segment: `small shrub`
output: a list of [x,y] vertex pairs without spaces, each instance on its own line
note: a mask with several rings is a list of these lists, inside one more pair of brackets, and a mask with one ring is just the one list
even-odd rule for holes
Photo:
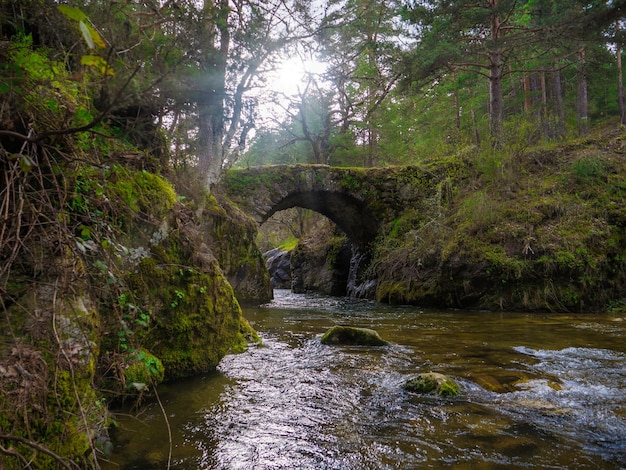
[[585,156],[573,162],[569,170],[571,177],[581,183],[593,181],[605,177],[607,172],[606,164],[604,160],[595,156]]

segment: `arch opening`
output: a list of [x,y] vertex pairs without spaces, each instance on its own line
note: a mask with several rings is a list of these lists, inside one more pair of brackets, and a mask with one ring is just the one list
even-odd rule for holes
[[[274,204],[261,215],[261,226],[275,214],[285,210],[298,207],[311,210],[324,216],[335,224],[340,231],[344,233],[349,242],[345,246],[341,245],[332,273],[327,275],[340,282],[333,284],[333,292],[325,292],[334,295],[348,295],[358,297],[364,297],[369,296],[366,285],[364,278],[365,269],[369,264],[369,246],[377,237],[379,226],[379,222],[371,213],[366,204],[353,196],[341,192],[323,191],[299,191],[290,193]],[[286,269],[284,263],[289,263],[291,288],[294,292],[312,290],[308,288],[306,277],[307,264],[311,261],[306,259],[306,253],[299,252],[295,258],[292,254],[287,261],[283,261],[282,272]],[[318,268],[323,272],[323,266],[317,264]],[[269,262],[268,267],[272,275],[272,269]],[[277,250],[274,254],[280,254]]]
[[298,207],[294,207],[289,209],[278,211],[259,227],[256,243],[263,253],[273,288],[282,289],[289,289],[296,293],[311,291],[334,296],[346,296],[348,292],[348,285],[353,249],[353,245],[345,233],[331,220],[318,212]]
[[295,207],[300,207],[312,210],[325,216],[336,224],[346,235],[355,247],[362,251],[367,251],[367,247],[378,235],[379,223],[363,202],[350,195],[338,192],[320,191],[302,191],[290,193],[275,204],[263,215],[262,224],[276,212]]

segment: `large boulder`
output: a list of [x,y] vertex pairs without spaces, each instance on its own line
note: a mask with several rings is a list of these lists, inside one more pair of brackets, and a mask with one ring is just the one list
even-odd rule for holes
[[291,254],[291,288],[294,293],[302,293],[311,291],[333,296],[345,296],[347,292],[347,286],[350,267],[351,251],[351,245],[348,239],[343,235],[334,233],[332,228],[323,226],[310,233],[305,239],[301,240]]
[[279,248],[275,248],[264,253],[265,265],[270,275],[272,288],[283,289],[291,289],[291,252]]
[[375,330],[364,328],[345,326],[334,326],[325,332],[321,339],[321,344],[332,345],[355,345],[378,346],[384,346],[389,344],[387,341],[383,340]]
[[242,305],[258,305],[273,299],[273,291],[269,274],[265,266],[265,261],[255,242],[257,231],[256,222],[236,207],[216,191],[209,196],[205,196],[200,202],[194,214],[193,223],[198,226],[201,240],[205,240],[232,288],[238,301]]
[[404,388],[409,391],[421,394],[425,394],[441,396],[456,396],[460,394],[460,388],[458,384],[449,377],[443,374],[434,372],[428,372],[426,373],[421,373],[416,376],[411,378],[404,384]]

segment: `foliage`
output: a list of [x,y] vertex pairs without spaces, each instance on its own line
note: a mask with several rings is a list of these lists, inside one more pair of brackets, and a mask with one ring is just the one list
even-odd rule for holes
[[[289,104],[294,108],[280,130],[263,132],[261,140],[266,143],[275,138],[275,146],[263,147],[267,152],[251,151],[256,164],[303,161],[312,157],[311,149],[302,147],[303,134],[296,124],[303,121],[297,111],[319,96],[334,103],[326,114],[331,127],[316,135],[319,142],[326,141],[331,152],[325,160],[334,165],[350,166],[387,165],[416,163],[426,158],[453,153],[470,145],[505,148],[515,144],[520,152],[541,140],[557,141],[587,129],[581,122],[596,122],[618,114],[618,97],[616,57],[609,43],[616,31],[611,22],[620,18],[621,12],[618,7],[600,2],[589,4],[566,1],[549,5],[538,2],[402,2],[402,9],[392,1],[381,4],[360,0],[343,3],[341,9],[331,10],[338,2],[329,2],[330,12],[321,22],[321,57],[328,62],[328,71],[315,77],[315,87],[309,87]],[[588,90],[586,102],[581,104],[578,91],[582,86]],[[494,103],[498,103],[498,113],[493,113]],[[581,117],[583,107],[589,111]]]

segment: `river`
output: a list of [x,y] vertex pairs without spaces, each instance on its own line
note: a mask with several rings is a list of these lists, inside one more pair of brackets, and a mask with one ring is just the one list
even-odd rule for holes
[[[102,469],[249,469],[410,469],[433,468],[466,469],[626,469],[626,318],[603,315],[503,313],[423,310],[415,307],[392,307],[364,301],[277,290],[273,303],[243,311],[263,340],[263,346],[254,346],[246,353],[224,357],[215,373],[159,387],[159,397],[168,418],[169,430],[158,403],[151,403],[136,417],[118,415],[119,429],[113,433],[114,453]],[[373,328],[393,345],[382,347],[358,347],[324,346],[319,341],[321,334],[335,323]],[[454,398],[423,397],[403,390],[402,384],[417,372],[437,371],[451,376],[461,385],[462,396]]]

